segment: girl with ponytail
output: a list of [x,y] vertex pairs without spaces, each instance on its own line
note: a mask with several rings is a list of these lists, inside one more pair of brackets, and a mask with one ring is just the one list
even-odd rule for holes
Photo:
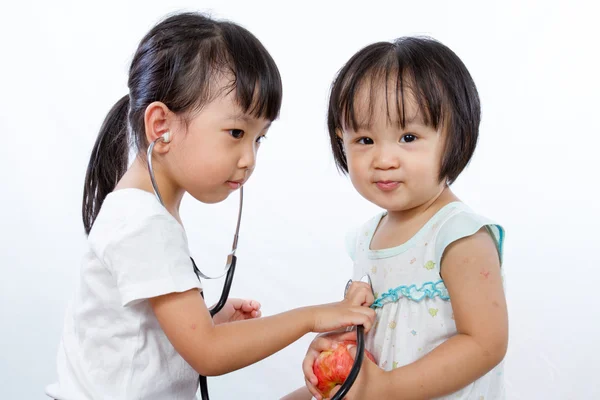
[[[201,294],[202,286],[195,273],[179,211],[180,202],[185,193],[204,203],[219,203],[242,186],[251,176],[260,144],[280,110],[282,90],[278,68],[265,48],[250,32],[234,23],[214,20],[197,13],[183,13],[168,17],[156,25],[141,41],[131,63],[128,82],[129,92],[113,106],[103,124],[91,154],[85,181],[82,211],[89,247],[81,265],[79,287],[67,311],[57,359],[58,380],[46,389],[47,395],[58,400],[87,399],[194,399],[198,386],[198,375],[211,376],[224,374],[252,364],[282,349],[309,332],[322,332],[359,324],[370,328],[375,313],[366,306],[373,300],[368,287],[354,284],[346,299],[338,303],[305,307],[260,319],[260,304],[253,300],[232,299],[212,318]],[[154,174],[164,204],[155,198],[146,163],[146,150],[153,141]],[[130,163],[128,156],[132,148],[136,156]]]

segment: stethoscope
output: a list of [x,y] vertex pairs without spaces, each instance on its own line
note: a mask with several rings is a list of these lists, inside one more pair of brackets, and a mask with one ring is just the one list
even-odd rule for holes
[[[209,311],[212,317],[221,310],[227,301],[233,280],[237,259],[235,253],[237,248],[241,218],[243,206],[243,187],[240,187],[239,205],[237,222],[231,251],[227,258],[226,267],[222,275],[212,277],[204,274],[198,269],[192,257],[190,257],[195,272],[198,278],[211,279],[217,279],[226,275],[221,295],[219,300]],[[338,391],[330,400],[340,400],[347,394],[357,377],[364,358],[364,327],[361,325],[355,327],[357,330],[357,351],[355,361],[347,378]],[[167,144],[170,140],[170,132],[167,133],[153,141],[149,146],[147,152],[147,165],[155,195],[160,204],[164,206],[164,204],[156,182],[152,165],[152,154],[156,143],[162,140]],[[199,374],[199,380],[201,396],[202,400],[209,400],[207,381],[207,377]],[[360,280],[367,282],[372,287],[370,277],[367,275]],[[345,287],[344,296],[349,288],[353,280],[349,280]]]

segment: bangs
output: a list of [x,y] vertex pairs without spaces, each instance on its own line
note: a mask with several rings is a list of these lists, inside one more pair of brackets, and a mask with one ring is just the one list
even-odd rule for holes
[[[403,128],[418,115],[424,124],[437,130],[444,122],[444,104],[446,104],[445,94],[439,81],[435,75],[414,67],[415,60],[411,58],[411,54],[391,43],[376,43],[366,48],[350,60],[342,70],[334,84],[330,100],[329,111],[330,122],[335,130],[353,130],[368,129],[372,127],[376,106],[384,101],[387,123]],[[407,115],[407,105],[409,101],[416,111],[417,115]]]
[[274,61],[262,44],[252,35],[243,28],[234,24],[226,23],[221,26],[223,39],[227,48],[227,55],[230,71],[233,75],[233,80],[230,88],[235,90],[237,101],[243,111],[257,118],[263,118],[273,121],[278,117],[280,111],[282,99],[282,84],[278,69]]
[[[176,44],[183,50],[171,58],[163,67],[164,71],[158,71],[163,77],[163,86],[158,88],[157,93],[173,91],[179,95],[165,98],[163,102],[174,112],[197,112],[220,95],[234,92],[236,101],[243,112],[257,118],[263,118],[273,121],[279,116],[282,99],[282,84],[278,69],[273,59],[259,41],[249,32],[243,28],[228,22],[221,22],[211,27],[210,37],[205,39],[199,44],[190,41]],[[223,76],[227,82],[224,86],[218,86],[223,84]],[[191,68],[182,68],[189,65]]]

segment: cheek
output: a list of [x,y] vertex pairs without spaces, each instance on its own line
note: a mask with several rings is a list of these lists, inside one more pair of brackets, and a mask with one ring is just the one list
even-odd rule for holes
[[435,189],[438,185],[439,170],[438,163],[431,156],[425,155],[413,158],[410,163],[405,163],[404,168],[406,175],[408,178],[406,183],[414,192],[424,192],[428,193]]
[[417,173],[422,180],[429,182],[434,179],[438,176],[439,168],[434,160],[423,159],[417,167],[418,169]]
[[410,170],[411,175],[420,177],[418,179],[425,179],[429,181],[433,176],[438,177],[440,161],[437,152],[429,151],[422,151],[411,155],[411,161],[405,164],[406,169]]
[[348,152],[346,156],[347,165],[348,165],[349,174],[354,175],[366,174],[366,171],[368,171],[368,162],[367,158],[365,154],[358,153]]
[[358,187],[363,186],[366,184],[369,178],[368,171],[369,171],[367,166],[360,162],[360,160],[355,157],[353,158],[348,158],[348,174],[353,185]]
[[189,183],[196,184],[209,184],[215,181],[220,181],[225,169],[223,159],[218,156],[223,152],[215,147],[215,143],[205,143],[190,140],[182,143],[181,150],[177,156],[175,161],[181,174]]

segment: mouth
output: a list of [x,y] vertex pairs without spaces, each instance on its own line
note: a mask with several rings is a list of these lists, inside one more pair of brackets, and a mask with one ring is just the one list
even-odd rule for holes
[[376,182],[375,182],[377,187],[381,190],[384,191],[391,191],[395,189],[400,185],[400,181],[378,181]]
[[239,179],[241,180],[231,180],[226,182],[226,183],[230,188],[234,190],[238,189],[245,183],[244,179]]

